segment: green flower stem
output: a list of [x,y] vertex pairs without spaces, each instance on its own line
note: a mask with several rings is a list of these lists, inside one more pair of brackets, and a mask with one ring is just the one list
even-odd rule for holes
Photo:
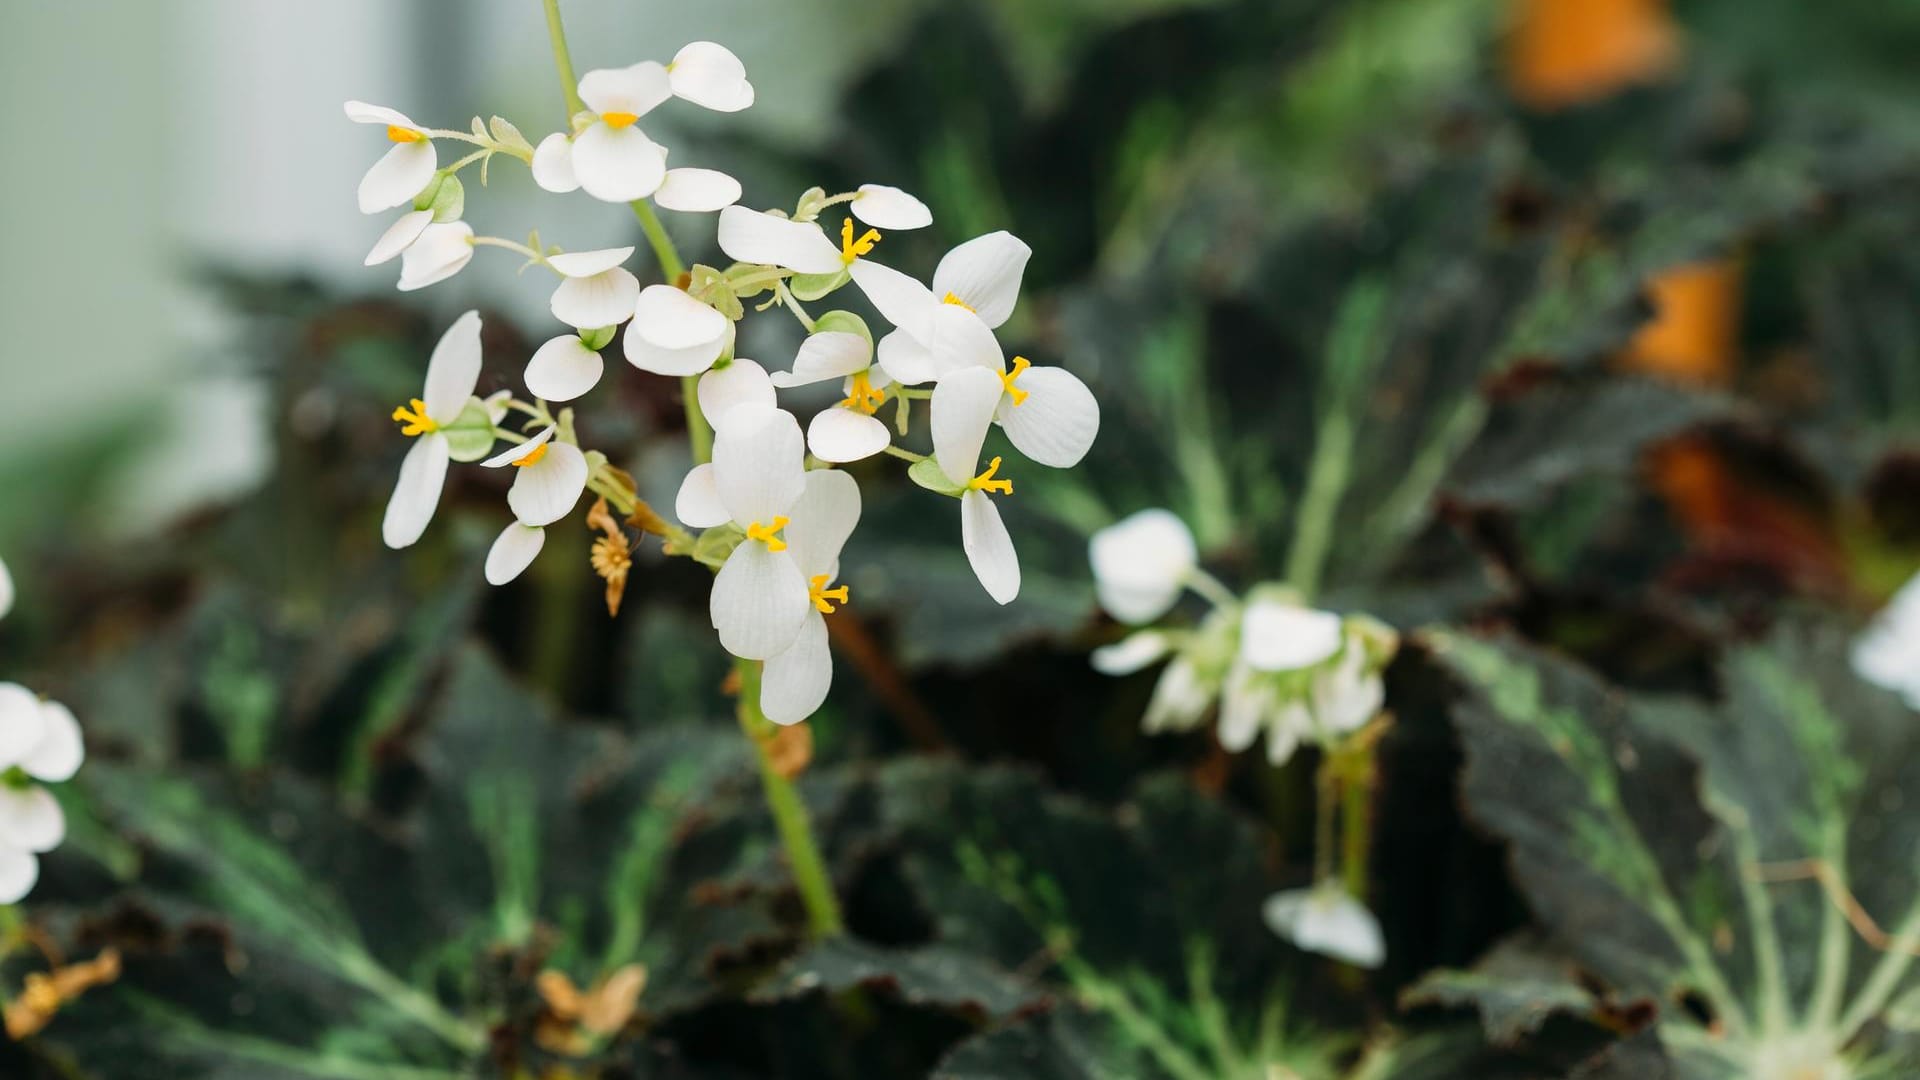
[[577,92],[577,83],[566,39],[559,8],[559,0],[543,0],[555,65],[562,84],[568,113],[569,127],[573,115],[583,111],[584,106]]
[[920,461],[926,460],[926,455],[921,454],[890,445],[884,448],[885,453],[907,461],[916,463]]
[[1339,804],[1338,795],[1339,785],[1336,757],[1331,752],[1323,754],[1316,773],[1316,804],[1314,870],[1314,883],[1318,885],[1331,879],[1334,874],[1335,836],[1335,819]]
[[1369,744],[1352,746],[1338,751],[1343,759],[1342,824],[1343,851],[1341,871],[1346,891],[1357,900],[1365,902],[1368,871],[1370,831],[1369,824],[1369,799],[1372,768],[1372,750]]
[[755,747],[767,803],[788,854],[796,884],[815,938],[835,937],[845,930],[830,878],[812,833],[808,812],[791,781],[777,770],[770,754],[776,729],[759,708],[761,665],[754,661],[736,660],[740,689],[737,713],[741,729]]
[[650,203],[643,199],[633,201],[630,206],[658,261],[668,284],[679,285],[678,279],[687,272],[685,265],[671,239]]

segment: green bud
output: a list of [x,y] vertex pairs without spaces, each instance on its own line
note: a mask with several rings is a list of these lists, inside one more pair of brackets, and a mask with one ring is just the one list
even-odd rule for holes
[[809,302],[823,298],[847,283],[850,279],[849,273],[844,269],[834,273],[813,275],[796,274],[787,280],[788,289],[798,299],[804,302]]
[[434,222],[439,223],[455,221],[459,220],[464,210],[464,185],[456,176],[446,175],[439,184],[435,194],[428,207],[434,212]]
[[957,498],[965,492],[966,488],[965,484],[956,484],[948,477],[935,458],[929,457],[913,464],[909,469],[909,477],[917,485],[932,491]]
[[804,222],[812,221],[817,218],[828,198],[823,188],[816,186],[803,193],[796,206],[793,220]]
[[833,310],[823,314],[815,320],[814,332],[845,332],[858,334],[866,340],[871,347],[874,341],[873,336],[865,320],[856,314],[843,310]]
[[490,117],[489,126],[493,141],[508,149],[531,153],[534,148],[516,126],[498,115]]
[[617,326],[608,326],[589,330],[583,330],[579,332],[580,339],[587,349],[597,352],[606,347],[613,339],[617,331]]

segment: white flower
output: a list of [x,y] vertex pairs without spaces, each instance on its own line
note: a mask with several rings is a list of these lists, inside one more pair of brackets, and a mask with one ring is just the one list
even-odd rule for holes
[[573,165],[571,140],[567,134],[556,132],[545,137],[537,146],[530,164],[532,176],[538,186],[552,193],[563,194],[577,191],[581,187]]
[[1095,533],[1089,544],[1089,556],[1100,604],[1115,619],[1136,625],[1155,621],[1174,606],[1198,562],[1197,546],[1190,530],[1176,515],[1164,509],[1145,509]]
[[708,370],[728,348],[733,334],[733,324],[725,315],[671,285],[653,285],[641,290],[623,341],[623,352],[630,363],[642,370],[669,376],[696,375]]
[[633,316],[640,291],[639,279],[621,265],[636,249],[629,247],[567,253],[549,257],[546,263],[564,278],[550,300],[550,311],[562,322],[580,329],[588,330],[617,325]]
[[746,77],[744,66],[735,54],[721,45],[706,41],[696,41],[684,46],[666,67],[671,93],[675,96],[714,111],[735,112],[750,107],[755,101],[754,89]]
[[1249,602],[1241,622],[1238,655],[1225,681],[1218,730],[1221,745],[1233,753],[1249,748],[1265,730],[1269,761],[1284,763],[1301,743],[1328,743],[1363,726],[1377,714],[1385,700],[1381,671],[1398,643],[1392,632],[1365,619],[1344,620],[1333,613],[1317,611],[1274,597],[1257,596]]
[[[718,244],[729,257],[742,262],[782,267],[803,275],[833,275],[865,264],[863,260],[883,238],[878,229],[857,230],[853,215],[842,219],[839,244],[830,240],[824,226],[814,221],[796,221],[772,212],[759,212],[743,206],[730,206],[721,211],[718,228]],[[891,229],[912,229],[931,223],[931,215],[919,200],[899,189],[867,185],[856,196],[853,207],[864,222],[864,212],[893,223]],[[859,203],[871,199],[862,213]]]
[[608,202],[629,202],[652,195],[664,181],[666,151],[649,139],[636,122],[672,95],[668,73],[658,62],[646,61],[626,68],[590,70],[578,83],[578,95],[595,118],[572,139],[571,165],[574,178],[590,195]]
[[873,366],[873,345],[863,333],[828,329],[810,334],[797,352],[791,372],[777,372],[772,375],[773,384],[783,389],[840,379],[845,397],[834,406],[818,412],[808,426],[808,448],[823,461],[843,463],[865,459],[884,450],[891,442],[891,429],[873,415],[886,400],[891,378]]
[[753,405],[769,408],[776,406],[775,386],[765,371],[757,362],[737,357],[724,366],[713,368],[701,376],[696,385],[696,399],[702,414],[716,428],[733,408],[743,405]]
[[[838,481],[811,481],[804,467],[804,446],[798,424],[789,413],[756,401],[728,407],[717,420],[712,462],[694,467],[676,497],[676,513],[688,527],[703,529],[733,523],[746,534],[717,573],[710,600],[710,616],[725,649],[743,659],[768,660],[793,648],[815,604],[814,591],[803,565],[831,576],[830,565],[852,525],[841,520],[848,508]],[[854,518],[858,512],[857,497],[851,504]]]
[[599,352],[590,348],[577,334],[564,334],[552,338],[538,348],[528,362],[523,378],[527,389],[536,396],[551,402],[571,401],[591,391],[604,374],[604,361]]
[[1143,731],[1188,730],[1199,724],[1218,697],[1236,658],[1239,611],[1223,607],[1212,612],[1191,631],[1139,630],[1119,642],[1095,650],[1091,658],[1093,666],[1102,673],[1115,676],[1129,674],[1171,657],[1161,674],[1143,720]]
[[[720,210],[738,201],[742,192],[737,180],[720,171],[698,168],[668,169],[651,198],[658,205],[666,209],[689,212],[710,212]],[[581,185],[575,169],[573,143],[565,133],[555,133],[545,137],[536,149],[531,164],[533,177],[538,185],[547,191],[563,194],[578,190]]]
[[791,556],[808,584],[809,606],[794,644],[765,661],[759,702],[764,716],[784,726],[804,720],[821,706],[831,685],[832,667],[825,617],[849,601],[849,586],[831,587],[838,575],[840,551],[858,522],[861,509],[860,490],[851,476],[838,470],[822,469],[806,473],[806,488],[794,509],[795,520],[785,529]]
[[1850,662],[1856,674],[1866,681],[1901,694],[1912,709],[1920,710],[1920,573],[1904,585],[1854,643]]
[[1380,925],[1371,912],[1332,880],[1309,889],[1289,890],[1274,894],[1265,901],[1261,914],[1271,931],[1306,951],[1318,953],[1363,968],[1376,968],[1384,961],[1385,947]]
[[398,482],[388,504],[383,525],[383,539],[390,548],[403,548],[417,541],[431,520],[438,503],[452,450],[449,434],[445,429],[461,416],[473,394],[481,369],[480,316],[471,310],[458,318],[436,345],[429,362],[422,397],[394,410],[393,418],[402,424],[402,434],[417,439],[402,463]]
[[[0,682],[0,771],[19,769],[22,776],[48,782],[62,782],[72,777],[84,761],[84,746],[79,726],[71,711],[56,702],[42,702],[35,694],[16,684]],[[46,789],[36,784],[10,781],[0,785],[0,904],[20,901],[32,888],[38,877],[38,854],[53,850],[65,837],[65,819],[59,804]]]
[[347,101],[344,107],[347,116],[356,123],[385,125],[388,137],[395,145],[366,172],[358,188],[358,204],[362,213],[371,214],[410,203],[430,184],[437,169],[437,152],[426,130],[398,111],[357,101]]
[[463,221],[429,224],[424,227],[419,235],[402,253],[402,266],[398,289],[402,291],[412,291],[427,287],[451,277],[465,267],[474,257],[473,228]]
[[524,443],[512,446],[480,463],[487,468],[515,467],[517,471],[508,495],[509,506],[520,524],[539,529],[560,520],[570,513],[586,489],[590,471],[584,454],[571,443],[556,440],[557,428],[550,425]]
[[15,588],[13,580],[4,560],[0,560],[0,618],[4,618],[12,609],[15,599]]
[[402,215],[379,238],[364,260],[364,265],[369,266],[379,265],[399,256],[416,242],[433,220],[434,214],[433,210],[415,210]]
[[[1018,594],[1021,578],[1017,554],[991,494],[1012,495],[1012,480],[997,476],[1003,459],[994,457],[985,471],[974,474],[991,416],[991,403],[999,398],[1003,389],[1000,377],[987,368],[969,366],[944,378],[936,390],[935,408],[931,413],[930,432],[937,462],[949,481],[961,489],[963,547],[971,566],[988,593],[1000,604],[1010,603]],[[942,392],[950,406],[943,412],[939,406]]]
[[1267,672],[1296,670],[1320,663],[1338,652],[1343,642],[1342,619],[1335,613],[1312,609],[1276,598],[1257,596],[1249,601],[1243,619],[1241,639],[1241,658],[1252,669]]
[[545,528],[525,525],[517,520],[508,524],[490,548],[484,567],[485,578],[490,584],[498,586],[507,584],[519,576],[539,554],[545,542]]

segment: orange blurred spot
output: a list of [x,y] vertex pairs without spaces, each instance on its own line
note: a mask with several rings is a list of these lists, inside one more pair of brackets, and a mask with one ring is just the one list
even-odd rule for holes
[[1537,109],[1549,110],[1599,100],[1630,84],[1649,81],[1672,71],[1680,59],[1680,34],[1664,0],[1513,0],[1513,23],[1507,42],[1507,72],[1510,89],[1520,102]]
[[1683,382],[1714,385],[1730,383],[1733,374],[1741,297],[1741,268],[1736,260],[1724,259],[1686,265],[1660,274],[1646,286],[1656,310],[1654,319],[1638,331],[1622,357],[1623,365],[1630,369]]

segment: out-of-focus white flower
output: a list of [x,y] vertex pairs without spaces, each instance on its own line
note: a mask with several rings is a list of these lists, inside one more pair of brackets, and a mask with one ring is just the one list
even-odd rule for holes
[[416,440],[403,461],[398,482],[387,506],[383,526],[383,539],[390,548],[403,548],[417,541],[431,520],[438,503],[453,448],[448,429],[468,407],[481,370],[481,321],[477,312],[469,311],[457,319],[436,345],[429,362],[422,397],[395,409],[391,417],[402,425],[401,433]]
[[472,260],[474,254],[473,229],[465,221],[427,224],[417,237],[402,253],[402,266],[398,289],[402,291],[414,291],[438,283],[456,274]]
[[1134,624],[1153,622],[1173,607],[1198,563],[1197,545],[1189,528],[1172,512],[1158,508],[1139,511],[1095,533],[1089,543],[1089,556],[1100,604],[1115,619]]
[[519,576],[538,555],[544,546],[545,532],[543,527],[529,526],[516,520],[508,524],[491,546],[483,568],[486,581],[495,586],[505,585]]
[[784,389],[838,379],[846,396],[834,406],[818,411],[808,426],[808,447],[815,456],[826,462],[843,463],[861,460],[883,451],[891,442],[891,429],[874,415],[886,399],[891,379],[873,364],[873,347],[866,334],[848,330],[821,330],[810,335],[798,350],[791,372],[777,372],[772,375],[773,384]]
[[599,352],[591,348],[578,334],[562,334],[551,339],[538,348],[528,362],[523,378],[528,391],[549,402],[567,402],[584,395],[594,388],[604,373],[604,361]]
[[358,189],[358,204],[362,213],[372,214],[410,203],[430,184],[437,169],[437,153],[427,130],[394,109],[350,100],[344,106],[347,117],[356,123],[384,125],[389,140],[395,145],[365,173]]
[[1143,720],[1143,730],[1150,732],[1188,730],[1200,724],[1219,696],[1235,660],[1239,612],[1232,608],[1219,608],[1212,612],[1193,630],[1141,630],[1117,643],[1094,650],[1091,660],[1097,671],[1114,676],[1130,674],[1170,657],[1159,679]]
[[623,351],[629,362],[639,369],[663,375],[682,376],[699,374],[708,370],[727,349],[733,334],[733,324],[725,315],[671,285],[652,285],[640,291],[631,322],[623,339]]
[[590,471],[584,455],[577,446],[556,439],[557,427],[549,426],[524,443],[512,446],[480,464],[489,468],[514,467],[517,471],[508,495],[509,506],[519,523],[536,529],[552,524],[570,513],[586,489]]
[[15,586],[11,575],[4,560],[0,560],[0,618],[4,618],[12,609],[15,599]]
[[412,245],[432,223],[434,214],[432,210],[415,210],[402,215],[379,238],[364,260],[364,265],[369,266],[379,265],[398,257]]
[[[759,212],[743,206],[730,206],[720,212],[718,242],[724,252],[737,261],[783,267],[804,275],[833,275],[865,264],[864,259],[883,238],[876,228],[858,231],[853,215],[842,220],[838,245],[830,239],[824,226],[814,221],[796,221],[771,212]],[[880,219],[898,222],[918,221],[920,225],[894,224],[893,229],[913,229],[931,223],[931,212],[922,215],[912,208],[926,209],[917,199],[898,189],[870,185],[862,188],[853,205],[857,207],[862,199],[873,199],[864,210]]]
[[639,279],[621,265],[636,249],[629,247],[568,253],[550,256],[546,263],[564,278],[551,297],[550,311],[562,322],[580,329],[588,330],[617,325],[633,316],[640,291]]
[[24,687],[11,683],[0,683],[0,771],[19,770],[19,779],[0,784],[0,903],[11,904],[24,898],[38,879],[38,855],[56,848],[65,837],[65,819],[59,804],[46,789],[29,781],[61,782],[71,778],[84,761],[84,746],[80,728],[71,711],[56,702],[44,702]]
[[971,566],[988,593],[1000,604],[1010,603],[1019,593],[1021,575],[1017,554],[991,494],[1012,495],[1013,481],[998,475],[1003,459],[995,456],[984,471],[975,474],[988,423],[972,421],[982,414],[977,404],[997,399],[1003,390],[999,377],[987,368],[973,367],[954,372],[943,380],[935,395],[945,392],[951,407],[943,413],[937,400],[929,423],[936,461],[948,480],[961,490],[963,546]]
[[1343,640],[1342,620],[1336,613],[1312,609],[1271,596],[1256,596],[1249,600],[1243,619],[1241,639],[1241,658],[1252,669],[1265,672],[1292,671],[1322,663],[1340,650]]
[[1384,702],[1383,670],[1398,644],[1390,629],[1362,617],[1350,619],[1300,606],[1276,595],[1255,593],[1242,617],[1237,658],[1226,678],[1217,733],[1223,748],[1236,752],[1249,748],[1264,730],[1270,762],[1285,762],[1301,743],[1325,743],[1356,731],[1377,714]]
[[1920,573],[1902,587],[1854,643],[1851,654],[1851,664],[1856,674],[1864,680],[1901,694],[1912,709],[1920,710]]
[[1273,894],[1265,902],[1261,913],[1270,930],[1303,950],[1324,955],[1362,968],[1375,969],[1384,961],[1385,945],[1378,921],[1368,909],[1333,880],[1308,889],[1290,890]]
[[734,112],[749,108],[755,101],[754,87],[747,79],[744,66],[735,54],[723,46],[709,41],[696,41],[684,46],[666,67],[672,95],[714,111]]
[[800,722],[814,713],[825,700],[832,681],[832,665],[825,617],[849,601],[849,586],[832,587],[838,575],[840,551],[857,524],[861,509],[860,492],[853,478],[840,470],[820,469],[806,473],[806,488],[795,507],[795,517],[785,533],[793,560],[807,582],[809,605],[794,644],[764,662],[760,702],[763,714],[775,723],[786,725]]

